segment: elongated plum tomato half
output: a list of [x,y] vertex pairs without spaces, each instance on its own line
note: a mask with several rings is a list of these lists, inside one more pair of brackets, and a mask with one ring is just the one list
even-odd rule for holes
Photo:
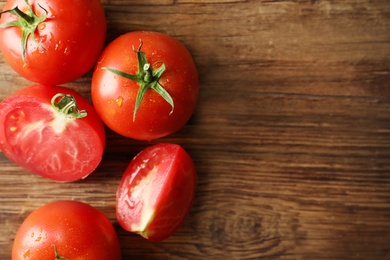
[[186,217],[193,203],[197,179],[196,170],[193,162],[189,154],[180,146],[176,144],[161,143],[149,147],[140,152],[130,163],[121,181],[117,191],[116,208],[117,219],[120,224],[125,230],[139,234],[147,239],[151,241],[161,241],[169,237],[176,232]]
[[90,71],[94,66],[104,46],[106,35],[106,19],[104,10],[99,0],[8,0],[4,6],[0,21],[0,48],[6,61],[19,75],[33,82],[56,85],[73,81]]
[[96,168],[101,161],[105,144],[105,133],[104,126],[93,107],[85,98],[75,91],[64,87],[37,84],[20,90],[0,103],[0,149],[7,158],[22,167],[33,173],[56,181],[65,182],[78,180],[87,176]]
[[48,203],[29,214],[17,231],[12,250],[12,260],[24,260],[28,259],[51,260],[89,260],[93,259],[106,260],[117,260],[121,259],[121,254],[119,241],[114,228],[108,218],[99,210],[88,204],[77,201],[65,200],[61,200]]
[[189,52],[183,44],[174,38],[161,33],[146,31],[137,31],[124,34],[113,41],[106,47],[100,57],[92,77],[92,101],[104,123],[114,131],[124,136],[140,140],[150,140],[160,138],[171,134],[182,128],[190,118],[195,108],[199,90],[198,73],[194,62]]

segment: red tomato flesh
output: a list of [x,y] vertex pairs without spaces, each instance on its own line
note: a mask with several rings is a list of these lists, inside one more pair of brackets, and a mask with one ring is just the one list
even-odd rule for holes
[[[63,87],[39,85],[34,85],[23,89],[4,100],[0,105],[0,149],[8,159],[35,174],[58,181],[74,181],[88,176],[100,163],[105,145],[105,134],[103,125],[91,104],[75,91]],[[80,110],[87,110],[88,114],[86,117],[77,119],[68,117],[54,109],[51,105],[51,98],[58,93],[70,94],[75,97]]]
[[117,206],[116,210],[119,223],[125,230],[137,233],[151,241],[160,241],[165,239],[174,234],[184,220],[188,213],[193,202],[197,179],[195,167],[191,158],[187,152],[179,145],[163,143],[151,146],[140,152],[130,163],[120,183],[117,193]]
[[108,218],[101,212],[97,209],[87,204],[76,201],[56,201],[47,204],[34,211],[27,217],[19,228],[14,241],[12,252],[12,260],[22,260],[29,259],[50,260],[57,259],[55,253],[62,259],[68,259],[89,260],[93,259],[106,260],[116,260],[121,259],[121,254],[119,241],[114,228]]

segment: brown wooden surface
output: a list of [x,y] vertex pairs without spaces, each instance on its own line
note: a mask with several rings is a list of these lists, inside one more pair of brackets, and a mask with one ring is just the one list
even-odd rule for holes
[[[151,243],[135,235],[124,232],[117,223],[115,217],[115,192],[122,173],[133,156],[151,143],[133,141],[107,131],[107,149],[101,165],[90,177],[80,182],[60,184],[32,175],[0,156],[0,259],[9,259],[14,236],[19,225],[32,210],[52,200],[69,199],[84,201],[102,210],[112,220],[120,239],[125,259],[390,259],[390,0],[285,1],[277,0],[248,1],[242,0],[147,0],[102,0],[108,19],[108,41],[130,30],[156,30],[178,38],[191,52],[199,69],[201,88],[199,103],[191,120],[181,131],[169,137],[151,142],[172,142],[181,144],[192,156],[198,169],[199,181],[195,203],[187,219],[176,235],[161,243]],[[30,83],[16,75],[4,62],[0,55],[0,100]],[[78,90],[89,99],[90,75],[66,85]]]

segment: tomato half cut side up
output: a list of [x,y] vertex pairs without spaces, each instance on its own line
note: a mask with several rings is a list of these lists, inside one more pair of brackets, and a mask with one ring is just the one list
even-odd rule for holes
[[188,214],[194,199],[197,180],[196,170],[193,162],[190,156],[181,146],[176,144],[161,143],[149,147],[140,152],[130,163],[120,183],[117,193],[117,204],[116,210],[118,221],[125,230],[139,234],[147,239],[151,241],[161,241],[169,237],[176,232]]
[[84,178],[94,171],[101,161],[105,145],[105,131],[102,123],[93,107],[85,98],[75,91],[64,87],[42,85],[38,84],[20,90],[0,103],[0,149],[8,159],[31,172],[50,179],[61,182],[66,182],[78,180]]

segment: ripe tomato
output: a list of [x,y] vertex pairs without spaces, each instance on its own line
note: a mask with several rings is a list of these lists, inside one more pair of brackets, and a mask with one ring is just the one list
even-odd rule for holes
[[104,46],[106,34],[106,20],[103,8],[99,0],[50,0],[8,0],[4,7],[6,12],[2,13],[0,21],[2,29],[0,29],[0,47],[7,62],[17,73],[31,81],[46,84],[60,84],[69,82],[80,77],[93,68]]
[[72,181],[87,177],[100,163],[105,145],[105,133],[104,126],[93,107],[88,101],[75,91],[62,87],[37,84],[20,90],[0,103],[0,149],[8,159],[36,174],[58,181]]
[[194,199],[197,178],[196,174],[196,170],[192,160],[188,153],[180,146],[175,144],[161,143],[147,148],[139,153],[131,162],[126,170],[118,188],[117,193],[116,210],[118,221],[123,228],[128,231],[137,233],[151,241],[160,241],[165,239],[172,235],[179,227],[187,215]]
[[198,76],[194,62],[189,52],[178,40],[163,34],[155,32],[136,31],[124,34],[108,45],[100,57],[92,78],[92,101],[104,123],[110,128],[121,135],[140,140],[150,140],[166,136],[178,130],[185,125],[193,113],[198,96],[199,89]]
[[49,203],[33,211],[24,221],[18,230],[13,244],[12,255],[12,260],[39,259],[39,260],[70,259],[88,260],[92,259],[107,260],[116,260],[121,259],[121,255],[119,241],[114,228],[108,218],[101,212],[97,209],[87,204],[76,201],[66,200],[64,201],[57,201]]

